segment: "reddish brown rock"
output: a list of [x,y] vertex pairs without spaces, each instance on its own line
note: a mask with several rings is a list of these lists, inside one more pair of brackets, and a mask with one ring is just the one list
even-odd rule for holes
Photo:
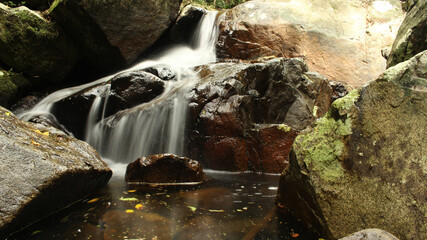
[[386,61],[381,54],[381,49],[388,47],[392,44],[403,16],[399,1],[387,1],[387,8],[380,9],[377,5],[360,0],[352,1],[333,0],[335,1],[287,0],[275,0],[273,1],[250,1],[240,5],[226,12],[222,19],[218,44],[218,53],[221,58],[234,58],[250,60],[273,56],[289,58],[298,57],[304,58],[312,71],[316,71],[332,80],[337,81],[353,86],[361,86],[366,82],[375,78],[386,68]]
[[198,183],[203,182],[205,175],[201,166],[197,161],[191,159],[170,154],[158,154],[140,158],[134,162],[129,164],[127,167],[125,178],[127,182],[153,183],[162,184]]

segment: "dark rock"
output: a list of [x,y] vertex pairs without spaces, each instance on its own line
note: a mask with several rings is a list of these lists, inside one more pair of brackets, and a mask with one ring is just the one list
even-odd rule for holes
[[85,197],[106,184],[111,176],[112,172],[102,160],[96,151],[86,143],[71,137],[53,128],[49,128],[21,121],[7,110],[0,107],[0,196],[0,238],[5,238],[11,233],[60,210]]
[[281,178],[278,193],[278,203],[282,205],[298,219],[315,229],[327,238],[336,239],[356,231],[374,226],[385,230],[402,239],[427,239],[427,227],[425,218],[427,211],[426,192],[420,189],[426,189],[426,174],[425,167],[427,151],[427,115],[427,50],[413,58],[388,69],[376,80],[361,89],[352,91],[346,96],[335,101],[327,114],[301,133],[295,140],[290,158],[290,166],[285,169]]
[[31,84],[27,79],[20,74],[9,71],[7,71],[0,69],[0,105],[5,107],[9,107],[12,103],[13,101],[17,100],[19,91],[26,88],[30,86]]
[[24,73],[28,76],[35,76],[51,82],[60,82],[73,69],[79,57],[79,51],[73,43],[56,24],[43,18],[38,12],[32,11],[25,7],[10,8],[0,3],[0,60],[15,70]]
[[379,229],[365,229],[352,234],[346,237],[339,239],[340,240],[400,240],[391,234],[383,230]]
[[154,43],[171,24],[177,16],[180,8],[181,0],[177,1],[173,0],[161,1],[144,1],[140,0],[136,1],[102,1],[86,0],[80,1],[74,0],[70,0],[65,2],[61,2],[51,11],[51,15],[57,20],[64,29],[82,48],[86,58],[92,65],[107,69],[111,67],[119,67],[123,65],[132,63],[145,50]]
[[100,104],[102,107],[107,99],[106,111],[100,111],[96,119],[99,120],[103,117],[108,117],[122,110],[134,107],[142,103],[148,102],[161,94],[164,89],[164,82],[160,79],[152,74],[141,70],[137,70],[118,74],[105,83],[101,83],[78,92],[55,103],[52,111],[60,123],[63,125],[78,138],[83,138],[87,120],[95,98],[102,97]]
[[201,19],[206,12],[206,10],[202,8],[197,7],[189,5],[182,9],[179,16],[173,25],[169,33],[169,39],[173,41],[180,42],[184,42],[189,43],[193,34],[199,23]]
[[406,16],[400,27],[395,40],[393,44],[391,52],[387,62],[387,67],[390,67],[407,60],[411,58],[417,54],[427,49],[427,1],[417,1],[413,6]]
[[125,178],[128,183],[136,182],[162,184],[179,184],[194,183],[196,184],[204,181],[205,175],[201,166],[197,161],[189,159],[190,158],[181,157],[171,154],[159,154],[140,158],[127,166]]
[[[227,11],[220,19],[220,33],[217,46],[217,53],[220,58],[234,58],[246,60],[260,59],[273,56],[289,58],[300,57],[305,59],[310,69],[319,73],[331,80],[358,87],[375,78],[386,69],[386,61],[380,54],[381,49],[392,44],[400,23],[397,19],[403,15],[399,2],[392,0],[385,2],[392,7],[384,12],[375,9],[375,1],[354,0],[350,2],[345,0],[325,1],[317,1],[298,0],[274,2],[249,1]],[[348,22],[349,14],[353,20]]]
[[335,102],[335,100],[343,97],[347,95],[348,93],[348,91],[344,85],[338,82],[330,82],[330,84],[332,88],[333,92],[332,94],[332,98]]
[[[201,80],[191,92],[189,126],[195,126],[189,130],[188,150],[191,157],[199,160],[209,168],[233,171],[242,171],[251,170],[263,172],[280,172],[287,163],[287,154],[297,131],[303,129],[311,123],[316,117],[321,116],[326,112],[331,102],[332,91],[327,79],[318,74],[307,71],[307,67],[301,59],[284,59],[279,58],[268,61],[257,63],[222,63],[206,65],[197,69],[200,74]],[[272,149],[263,148],[263,143],[266,139],[285,148],[274,157],[270,156]],[[287,125],[289,134],[276,129],[283,123]],[[269,125],[258,128],[253,125]]]
[[168,80],[176,80],[176,75],[174,71],[167,66],[166,66],[158,65],[160,66],[155,66],[143,69],[142,70],[144,71],[152,74],[163,80],[167,81]]

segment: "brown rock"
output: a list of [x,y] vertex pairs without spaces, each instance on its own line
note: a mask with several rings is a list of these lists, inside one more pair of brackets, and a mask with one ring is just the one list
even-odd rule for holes
[[190,158],[181,157],[171,154],[159,154],[140,158],[135,161],[135,162],[128,164],[125,177],[126,181],[130,183],[135,182],[147,183],[168,184],[201,183],[204,179],[205,175],[201,166],[197,161],[189,159]]

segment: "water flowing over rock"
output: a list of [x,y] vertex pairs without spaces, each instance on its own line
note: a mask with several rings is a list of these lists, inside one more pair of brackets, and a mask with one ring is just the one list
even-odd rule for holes
[[100,158],[97,152],[86,143],[71,137],[53,128],[49,128],[21,121],[6,109],[0,107],[0,232],[0,237],[4,238],[9,234],[66,207],[90,194],[107,183],[111,176],[112,172]]
[[284,207],[299,219],[316,229],[326,237],[333,239],[343,237],[357,230],[374,227],[383,229],[402,239],[427,239],[426,212],[427,214],[426,188],[427,124],[427,62],[427,50],[411,59],[386,70],[379,78],[363,88],[353,91],[343,98],[336,100],[327,114],[305,130],[296,138],[291,155],[290,166],[283,171],[278,192],[278,205]]
[[60,82],[73,69],[80,55],[76,45],[66,36],[60,27],[56,24],[43,18],[39,12],[32,11],[25,7],[10,8],[0,3],[0,60],[18,72],[23,72],[28,76],[39,78],[52,82]]
[[205,175],[201,166],[197,161],[191,159],[170,154],[157,154],[159,155],[154,155],[137,159],[135,162],[131,163],[127,166],[125,178],[128,183],[144,183],[149,184],[149,183],[165,185],[166,184],[197,184],[204,181]]
[[412,5],[410,10],[407,14],[399,29],[398,33],[393,45],[390,55],[388,59],[387,66],[390,67],[407,60],[411,58],[417,54],[427,49],[427,1],[423,1],[421,0]]
[[154,43],[173,22],[177,16],[180,8],[181,0],[175,1],[176,0],[159,1],[155,0],[121,1],[70,0],[66,1],[61,1],[53,10],[51,14],[61,25],[72,38],[80,45],[84,52],[87,60],[93,65],[104,68],[121,66],[132,63],[141,53]]
[[311,0],[275,0],[271,1],[250,1],[240,5],[226,12],[220,25],[220,33],[218,45],[218,58],[254,59],[271,56],[276,56],[288,58],[301,57],[305,59],[311,71],[316,71],[330,79],[353,86],[361,86],[368,81],[374,79],[385,70],[386,61],[381,55],[381,49],[392,44],[403,15],[399,1],[371,1],[367,4],[361,0],[351,1],[335,0],[331,1]]
[[[325,78],[316,73],[308,72],[306,64],[300,59],[289,59],[277,58],[265,62],[255,63],[220,63],[203,66],[197,70],[202,78],[191,93],[189,125],[194,127],[190,131],[187,146],[191,158],[197,159],[209,168],[232,171],[242,171],[251,170],[265,172],[281,172],[286,165],[290,147],[298,131],[303,129],[311,123],[316,117],[324,114],[330,106],[332,90]],[[277,152],[270,148],[269,144],[277,144],[277,148],[282,150]]]

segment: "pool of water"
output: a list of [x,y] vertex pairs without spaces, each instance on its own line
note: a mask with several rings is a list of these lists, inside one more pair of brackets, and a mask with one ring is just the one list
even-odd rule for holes
[[120,239],[156,240],[171,239],[175,240],[194,239],[240,239],[244,240],[255,239],[318,239],[314,234],[303,228],[297,223],[278,211],[274,204],[279,176],[275,175],[265,175],[253,173],[228,173],[212,171],[207,171],[207,181],[200,186],[181,189],[174,187],[163,188],[151,186],[127,185],[121,176],[113,176],[108,185],[88,198],[57,214],[46,219],[15,235],[9,239],[101,239],[105,240]]

